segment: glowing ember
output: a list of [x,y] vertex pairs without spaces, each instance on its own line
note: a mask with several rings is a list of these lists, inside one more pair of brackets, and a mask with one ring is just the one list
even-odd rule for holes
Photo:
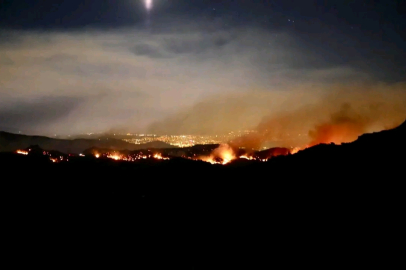
[[100,154],[95,154],[95,157],[98,158],[100,157]]
[[243,155],[238,158],[242,159],[253,160],[255,159],[253,157],[249,157],[245,155]]
[[160,154],[155,154],[154,157],[156,159],[164,160],[168,160],[169,158],[162,157],[162,155]]
[[116,154],[114,155],[109,155],[106,157],[112,159],[117,160],[121,160],[122,158],[122,157]]
[[303,149],[299,147],[296,147],[294,148],[290,151],[290,154],[295,154],[301,150]]
[[21,150],[17,150],[16,152],[17,154],[28,155],[28,152],[26,151]]
[[58,160],[55,158],[50,158],[50,160],[54,163],[56,163]]

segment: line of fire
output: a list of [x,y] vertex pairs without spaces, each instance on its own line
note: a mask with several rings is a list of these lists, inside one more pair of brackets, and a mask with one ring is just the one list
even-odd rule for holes
[[235,160],[241,159],[260,162],[267,162],[270,158],[282,155],[289,155],[294,154],[301,150],[300,148],[295,148],[291,149],[285,148],[272,148],[261,151],[248,151],[244,149],[240,149],[233,147],[228,144],[211,145],[204,145],[192,147],[188,152],[183,149],[151,149],[132,151],[119,151],[108,149],[103,149],[93,148],[86,150],[80,154],[67,154],[56,151],[47,151],[42,149],[37,146],[32,146],[23,150],[20,149],[14,152],[21,155],[40,155],[47,156],[52,163],[69,162],[69,158],[76,157],[89,157],[99,159],[109,159],[117,161],[135,162],[142,160],[169,160],[173,158],[182,158],[192,160],[208,162],[208,163],[225,165]]

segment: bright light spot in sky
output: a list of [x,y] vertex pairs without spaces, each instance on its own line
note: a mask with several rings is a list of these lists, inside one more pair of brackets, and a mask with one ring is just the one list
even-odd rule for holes
[[153,0],[145,0],[145,4],[146,8],[148,11],[152,9]]

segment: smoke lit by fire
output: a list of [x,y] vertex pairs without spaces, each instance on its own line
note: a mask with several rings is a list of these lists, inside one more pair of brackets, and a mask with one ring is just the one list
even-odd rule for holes
[[[332,143],[339,144],[356,140],[360,135],[395,127],[404,120],[406,103],[405,84],[391,84],[381,83],[373,84],[361,82],[347,84],[333,83],[326,86],[319,84],[300,84],[285,88],[271,87],[267,93],[261,90],[254,90],[247,93],[230,93],[222,95],[217,95],[201,100],[195,106],[185,109],[151,125],[150,131],[159,133],[210,134],[228,134],[232,131],[251,130],[255,132],[245,133],[223,141],[234,149],[243,149],[247,151],[246,156],[253,156],[255,152],[263,149],[277,146],[292,149],[289,153],[294,154],[300,150],[321,143]],[[215,160],[213,153],[204,159],[214,162],[222,162]]]
[[[264,162],[274,157],[284,155],[293,155],[300,151],[312,146],[323,143],[332,143],[339,144],[356,140],[358,136],[366,131],[367,126],[374,122],[370,119],[351,112],[351,106],[345,105],[337,112],[332,114],[328,120],[317,125],[308,133],[311,139],[310,143],[305,145],[291,148],[272,148],[261,151],[254,151],[254,148],[246,149],[238,145],[258,146],[263,142],[263,138],[257,134],[252,135],[250,134],[235,141],[229,144],[221,144],[208,155],[198,156],[194,154],[188,156],[184,155],[183,158],[208,162],[212,164],[228,164],[234,160],[241,159]],[[106,158],[118,161],[127,161],[132,162],[149,159],[156,160],[169,160],[172,156],[163,156],[162,153],[146,150],[146,153],[141,152],[124,154],[116,151],[103,153],[93,150],[92,155],[96,158]],[[57,163],[63,161],[69,161],[68,157],[60,156],[55,157],[49,152],[43,151],[43,155],[49,156],[50,161]],[[26,155],[30,154],[31,149],[27,150],[17,150],[16,154]],[[79,154],[80,157],[84,157],[84,154]]]
[[361,116],[351,112],[351,108],[348,104],[344,104],[341,109],[336,113],[332,114],[329,120],[320,124],[315,126],[314,129],[309,131],[309,136],[312,140],[308,146],[313,146],[322,143],[332,143],[339,144],[353,141],[357,139],[359,135],[363,134],[366,130],[367,126],[371,121]]

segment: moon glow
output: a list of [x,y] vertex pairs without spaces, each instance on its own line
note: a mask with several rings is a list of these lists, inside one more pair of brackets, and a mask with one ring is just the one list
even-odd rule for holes
[[152,9],[153,1],[154,0],[145,0],[145,6],[147,11],[150,11]]

